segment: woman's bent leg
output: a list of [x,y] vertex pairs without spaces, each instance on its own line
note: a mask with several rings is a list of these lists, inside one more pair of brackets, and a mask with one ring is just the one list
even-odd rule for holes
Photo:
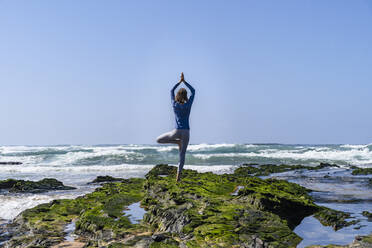
[[172,130],[172,131],[165,133],[161,135],[157,138],[157,142],[162,144],[167,143],[179,144],[180,142],[179,135],[177,135],[177,130]]

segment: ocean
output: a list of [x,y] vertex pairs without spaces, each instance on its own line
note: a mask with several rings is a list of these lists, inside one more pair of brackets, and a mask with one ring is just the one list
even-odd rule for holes
[[[323,231],[324,237],[316,237],[317,241],[324,239],[324,243],[329,242],[336,234],[346,238],[336,238],[341,245],[352,240],[356,234],[367,234],[372,232],[372,223],[361,215],[363,210],[372,211],[372,187],[365,182],[371,176],[351,176],[350,166],[367,167],[372,167],[372,144],[360,145],[309,145],[267,144],[191,144],[188,148],[185,169],[193,169],[202,172],[227,173],[231,172],[238,166],[244,163],[275,164],[300,164],[310,166],[319,165],[320,162],[335,163],[341,167],[322,170],[318,172],[292,172],[280,173],[273,176],[291,181],[314,190],[313,196],[318,204],[353,213],[354,217],[362,219],[358,226],[354,226],[337,232],[332,236],[332,230]],[[30,180],[39,180],[46,177],[51,177],[62,181],[65,185],[77,187],[74,191],[55,191],[38,194],[11,194],[0,192],[0,221],[10,221],[23,210],[58,198],[73,198],[93,191],[96,186],[86,184],[100,174],[126,178],[135,177],[143,177],[155,164],[164,163],[176,165],[178,161],[178,147],[169,145],[130,145],[69,145],[47,146],[0,146],[0,162],[21,162],[21,165],[0,165],[0,180],[11,178]],[[320,234],[311,230],[315,228],[324,228],[309,217],[305,222],[296,228],[300,236]],[[303,247],[311,243],[314,238],[305,238],[299,247]]]

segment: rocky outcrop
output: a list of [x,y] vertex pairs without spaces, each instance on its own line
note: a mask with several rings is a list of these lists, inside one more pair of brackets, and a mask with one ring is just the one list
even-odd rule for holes
[[339,166],[335,164],[324,163],[320,163],[318,166],[314,166],[292,165],[282,164],[278,165],[274,164],[244,164],[237,169],[236,169],[234,173],[238,175],[251,176],[267,176],[273,173],[277,173],[295,170],[318,170],[326,168],[333,167],[338,168]]
[[20,165],[23,163],[21,162],[0,162],[0,165]]
[[352,175],[368,175],[372,174],[372,168],[361,168],[354,166],[352,166],[353,172],[352,170]]
[[[7,247],[46,247],[55,246],[63,242],[65,226],[73,220],[76,224],[75,234],[79,235],[78,242],[86,244],[86,247],[242,247],[268,248],[295,247],[302,239],[293,232],[294,227],[299,224],[304,217],[315,214],[321,215],[324,220],[322,223],[336,227],[338,222],[344,223],[346,214],[316,205],[308,194],[309,190],[296,184],[282,180],[270,179],[265,180],[255,177],[247,177],[242,173],[217,175],[212,173],[201,173],[191,170],[184,170],[180,184],[175,182],[176,167],[165,165],[157,165],[147,174],[145,179],[135,178],[104,184],[92,193],[70,200],[56,200],[22,212],[9,227],[11,238],[7,243]],[[139,202],[147,212],[140,224],[132,223],[124,211],[132,204]]]
[[105,176],[99,176],[91,182],[87,183],[90,184],[100,183],[113,182],[118,182],[125,181],[125,179],[112,177],[107,175]]
[[45,178],[36,182],[34,181],[19,180],[13,179],[9,179],[0,181],[0,189],[5,189],[10,191],[8,192],[17,193],[39,193],[54,190],[69,190],[76,189],[76,188],[68,186],[66,186],[61,182],[53,178]]
[[372,220],[372,212],[366,211],[364,211],[363,210],[362,215],[368,218],[371,218]]

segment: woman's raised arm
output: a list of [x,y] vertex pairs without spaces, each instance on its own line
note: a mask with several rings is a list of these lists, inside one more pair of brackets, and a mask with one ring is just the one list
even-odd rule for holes
[[183,81],[185,84],[190,90],[191,94],[187,102],[190,106],[193,102],[195,93],[195,89],[188,83],[185,81]]
[[171,99],[173,103],[175,99],[175,92],[174,94],[175,89],[179,86],[181,82],[178,82],[178,84],[177,82],[171,90]]

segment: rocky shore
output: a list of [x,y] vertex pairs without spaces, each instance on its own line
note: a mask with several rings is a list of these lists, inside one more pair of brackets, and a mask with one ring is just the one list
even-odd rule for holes
[[[0,237],[1,246],[6,247],[150,247],[250,247],[255,248],[296,247],[302,239],[292,230],[306,217],[312,215],[323,224],[337,230],[357,222],[349,219],[350,215],[347,213],[316,205],[309,193],[311,191],[294,183],[276,179],[261,179],[255,176],[294,169],[283,165],[279,166],[271,165],[260,166],[248,164],[237,169],[231,174],[199,173],[193,170],[184,170],[182,181],[176,185],[175,179],[176,167],[165,165],[157,165],[143,178],[124,179],[108,177],[100,177],[91,183],[103,183],[94,192],[75,199],[56,200],[24,211],[11,222],[2,226],[3,231]],[[127,213],[128,207],[138,203],[146,212],[140,223],[133,222]],[[372,247],[372,236],[357,237],[354,243],[347,246],[326,246],[329,247]],[[336,165],[322,164],[312,170]],[[73,240],[65,238],[74,233]]]
[[10,179],[4,180],[0,180],[0,190],[8,190],[9,192],[16,193],[38,193],[45,192],[53,190],[72,190],[77,188],[66,186],[61,182],[53,178],[44,178],[44,179],[34,182],[35,181],[22,180]]

